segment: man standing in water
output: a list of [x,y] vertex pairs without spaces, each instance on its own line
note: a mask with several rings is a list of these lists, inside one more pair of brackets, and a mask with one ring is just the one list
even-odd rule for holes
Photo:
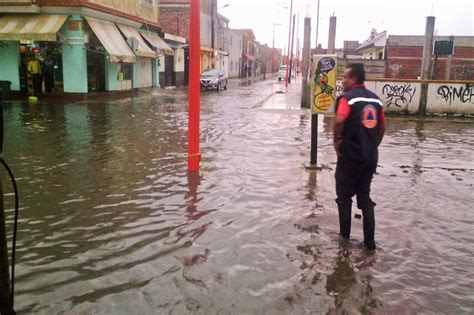
[[365,88],[364,84],[365,78],[365,71],[362,64],[349,64],[345,69],[342,82],[344,93],[336,99],[336,114],[333,132],[333,139],[334,147],[338,157],[335,176],[336,182],[336,189],[340,228],[340,235],[349,240],[351,227],[351,218],[352,196],[357,195],[357,207],[363,211],[363,221],[364,243],[368,250],[375,250],[374,231],[375,227],[374,208],[375,204],[370,197],[370,188],[373,175],[375,173],[378,159],[378,147],[383,138],[385,130],[385,118],[382,103],[376,95]]

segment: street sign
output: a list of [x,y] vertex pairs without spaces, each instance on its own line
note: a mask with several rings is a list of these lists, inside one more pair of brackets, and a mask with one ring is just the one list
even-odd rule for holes
[[435,41],[434,54],[438,56],[451,55],[453,54],[454,42],[451,40],[438,40],[440,41]]
[[311,92],[311,106],[313,114],[324,113],[332,105],[335,98],[336,92],[337,61],[337,55],[314,55],[311,68],[312,87]]

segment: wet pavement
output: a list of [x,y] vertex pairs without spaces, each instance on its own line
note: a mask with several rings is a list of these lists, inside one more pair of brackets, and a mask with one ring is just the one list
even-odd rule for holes
[[[320,116],[318,162],[323,168],[319,171],[308,171],[311,117],[309,110],[299,108],[299,84],[292,84],[288,93],[276,93],[283,85],[275,80],[240,80],[231,82],[226,92],[202,92],[201,134],[202,168],[199,176],[186,173],[187,119],[186,90],[160,90],[130,99],[107,101],[92,100],[67,104],[10,102],[5,105],[6,132],[5,155],[17,177],[21,200],[17,258],[16,309],[19,314],[275,314],[342,313],[472,313],[474,309],[474,259],[473,204],[474,164],[472,150],[474,143],[474,120],[465,118],[419,118],[415,116],[388,117],[387,136],[381,146],[379,168],[372,187],[376,208],[376,238],[378,249],[373,255],[363,249],[361,220],[354,219],[351,242],[340,242],[334,187],[335,156],[331,141],[332,118]],[[10,185],[2,171],[9,229],[12,225],[12,197]]]

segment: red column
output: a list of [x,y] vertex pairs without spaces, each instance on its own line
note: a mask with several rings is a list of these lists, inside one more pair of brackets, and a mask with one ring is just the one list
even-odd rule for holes
[[189,35],[190,39],[189,62],[189,91],[188,120],[188,172],[195,172],[199,171],[199,165],[201,156],[200,149],[200,0],[190,0],[190,28]]

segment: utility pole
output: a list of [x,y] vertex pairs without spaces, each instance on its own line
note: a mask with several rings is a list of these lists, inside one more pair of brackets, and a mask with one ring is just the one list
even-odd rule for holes
[[310,50],[311,42],[310,44],[311,26],[311,20],[308,16],[304,21],[304,38],[302,56],[302,82],[301,103],[301,107],[309,108],[309,104],[307,102],[307,84],[309,68]]
[[291,80],[291,77],[293,69],[293,49],[294,39],[295,33],[294,35],[295,29],[295,14],[293,14],[293,21],[292,28],[293,26],[292,35],[291,43],[290,58],[290,69],[288,81],[290,84]]
[[275,71],[275,59],[274,61],[275,53],[275,26],[278,25],[282,25],[279,23],[273,23],[273,31],[272,48],[272,73],[276,72]]
[[290,48],[291,30],[291,22],[292,14],[293,0],[291,0],[290,7],[289,25],[288,44],[288,51],[286,59],[286,67],[285,84],[285,88],[288,88],[289,79],[288,76],[289,66],[288,61],[290,53]]
[[330,19],[329,31],[328,44],[328,54],[333,54],[335,49],[336,28],[336,26],[337,16],[331,16]]
[[316,35],[316,44],[315,48],[318,48],[318,37],[319,25],[319,21],[320,5],[320,0],[318,0],[317,5],[317,10],[316,27],[316,31],[315,29]]
[[[318,169],[317,164],[317,154],[318,132],[318,114],[312,113],[311,126],[311,139],[310,160],[310,164],[309,168],[312,169]],[[317,9],[316,33],[316,50],[318,47],[318,42],[319,22],[320,4],[320,0],[318,0]],[[312,99],[315,96],[311,95]],[[311,111],[313,111],[313,108],[311,108]]]
[[200,0],[190,0],[190,30],[189,35],[190,39],[189,60],[189,94],[188,117],[188,172],[198,172],[201,156],[199,139],[200,137],[200,10]]
[[[421,80],[430,80],[430,65],[433,49],[433,42],[435,23],[435,16],[427,16],[426,19],[425,34],[423,52],[423,56],[421,68]],[[421,115],[425,115],[427,106],[428,90],[428,83],[421,83],[420,95],[419,114]]]

